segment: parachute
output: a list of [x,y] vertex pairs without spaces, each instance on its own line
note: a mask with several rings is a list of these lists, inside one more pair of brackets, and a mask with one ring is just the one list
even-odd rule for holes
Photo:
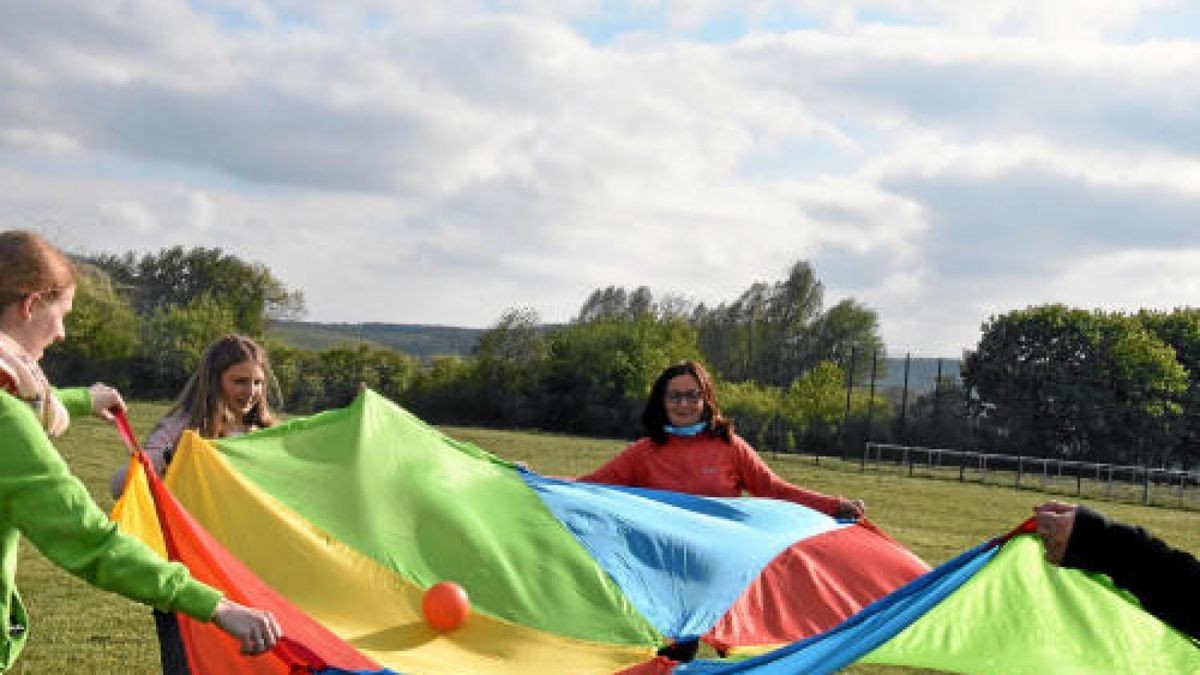
[[[970,671],[1065,672],[1064,659],[1086,672],[1103,663],[1110,672],[1193,672],[1200,667],[1197,647],[1098,579],[1042,563],[1038,541],[1025,532],[987,543],[934,570],[868,522],[846,523],[791,503],[753,498],[719,499],[574,482],[541,476],[439,432],[373,392],[366,391],[347,407],[301,418],[247,436],[210,441],[185,433],[164,482],[136,455],[113,517],[124,528],[238,602],[274,611],[287,637],[266,656],[243,658],[234,641],[210,625],[179,617],[192,673],[604,673],[829,672],[855,661]],[[422,593],[439,581],[454,581],[469,593],[472,614],[459,629],[441,634],[428,626],[421,613]],[[731,658],[678,664],[654,653],[670,641],[701,638]]]

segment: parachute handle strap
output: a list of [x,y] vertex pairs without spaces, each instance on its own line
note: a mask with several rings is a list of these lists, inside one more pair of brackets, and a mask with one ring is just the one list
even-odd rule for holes
[[131,454],[136,455],[142,451],[140,444],[134,434],[126,414],[124,410],[114,406],[108,410],[113,416],[116,427],[126,447],[130,450]]

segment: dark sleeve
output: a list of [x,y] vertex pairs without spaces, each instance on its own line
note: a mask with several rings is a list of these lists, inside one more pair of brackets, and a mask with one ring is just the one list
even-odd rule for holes
[[1195,639],[1200,639],[1200,561],[1190,553],[1170,546],[1142,528],[1112,521],[1096,511],[1080,505],[1076,512],[1073,528],[1062,565],[1105,574],[1112,578],[1115,585],[1133,594],[1147,611]]

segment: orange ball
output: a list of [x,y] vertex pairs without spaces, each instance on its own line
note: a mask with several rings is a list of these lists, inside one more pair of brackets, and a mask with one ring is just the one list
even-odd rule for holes
[[467,618],[470,612],[469,598],[464,588],[458,584],[450,581],[442,581],[432,586],[424,593],[422,607],[426,620],[433,629],[439,632],[449,632],[458,628]]

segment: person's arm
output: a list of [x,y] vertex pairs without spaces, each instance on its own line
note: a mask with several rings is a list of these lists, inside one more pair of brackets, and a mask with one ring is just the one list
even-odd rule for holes
[[638,487],[639,468],[642,461],[641,454],[648,439],[644,439],[628,446],[617,455],[592,472],[576,477],[576,481],[601,483],[611,485]]
[[[170,456],[187,425],[189,418],[185,413],[178,412],[162,418],[150,433],[142,445],[143,450],[149,458],[156,473],[160,476],[165,475]],[[114,500],[118,498],[124,489],[129,465],[124,463],[115,470],[110,480],[110,492]]]
[[238,604],[223,597],[218,603],[211,618],[213,623],[239,641],[242,654],[256,655],[270,650],[283,635],[281,627],[271,613]]
[[127,409],[125,403],[117,390],[101,383],[97,383],[89,387],[76,387],[61,389],[55,389],[55,395],[62,403],[72,417],[89,414],[93,414],[106,421],[113,422],[113,417],[110,411],[113,407],[123,410]]
[[1108,575],[1115,585],[1133,594],[1147,611],[1196,639],[1200,639],[1200,561],[1190,553],[1170,546],[1142,528],[1113,521],[1090,508],[1052,501],[1034,508],[1037,530],[1045,545],[1047,559],[1052,563]]
[[858,517],[863,514],[848,512],[847,505],[852,501],[799,487],[779,477],[770,468],[744,440],[735,436],[733,442],[735,462],[739,476],[745,490],[754,496],[778,499],[793,502],[836,517]]
[[213,621],[240,640],[245,653],[258,653],[270,648],[278,637],[278,625],[270,614],[225,601],[220,592],[192,578],[182,564],[164,562],[138,539],[125,534],[100,510],[48,440],[29,406],[5,393],[0,393],[0,463],[0,522],[9,523],[56,565],[97,587],[164,610],[181,612],[205,622]]
[[173,452],[189,422],[188,414],[180,411],[164,417],[159,421],[146,438],[143,444],[143,449],[149,457],[156,471],[160,476],[165,474],[171,453]]
[[92,409],[92,401],[89,387],[72,387],[71,388],[55,389],[54,394],[62,403],[72,417],[91,413]]
[[1172,547],[1142,528],[1117,522],[1088,507],[1051,502],[1035,509],[1039,532],[1046,543],[1047,558],[1062,565],[1108,575],[1115,585],[1132,593],[1147,611],[1195,638],[1200,639],[1200,560],[1188,552]]
[[179,610],[203,621],[210,618],[220,596],[216,591],[190,579],[181,565],[163,563],[138,540],[121,534],[118,529],[95,504],[79,480],[74,477],[38,425],[35,417],[19,400],[0,394],[0,433],[4,437],[3,469],[0,473],[0,520],[10,523],[50,560],[66,570],[97,586],[165,610]]

